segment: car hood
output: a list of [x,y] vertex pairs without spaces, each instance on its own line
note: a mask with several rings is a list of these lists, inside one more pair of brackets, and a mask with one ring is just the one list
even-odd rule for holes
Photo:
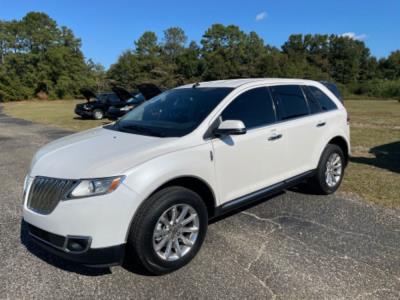
[[92,99],[97,99],[97,97],[95,93],[91,90],[87,88],[84,88],[80,89],[81,94],[85,97],[87,101],[90,101]]
[[145,83],[143,84],[139,84],[137,87],[140,93],[144,96],[145,100],[148,100],[162,93],[161,89],[155,85],[150,83]]
[[118,97],[120,100],[125,102],[126,101],[132,98],[132,94],[126,90],[120,87],[113,87],[112,90]]
[[75,134],[59,139],[48,144],[39,150],[36,154],[31,165],[30,176],[43,176],[69,179],[96,178],[121,175],[128,170],[140,164],[157,156],[170,152],[176,151],[178,147],[176,142],[179,138],[161,138],[121,132],[107,129],[101,127]]

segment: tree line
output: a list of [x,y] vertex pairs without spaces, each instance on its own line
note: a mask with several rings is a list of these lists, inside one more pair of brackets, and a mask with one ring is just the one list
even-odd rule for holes
[[46,14],[31,12],[19,21],[0,21],[0,99],[7,100],[27,99],[39,96],[54,98],[71,98],[79,95],[79,89],[83,87],[91,87],[97,91],[109,89],[111,85],[117,85],[134,90],[137,84],[148,82],[154,83],[163,88],[170,88],[184,83],[232,78],[257,77],[288,77],[335,81],[345,95],[355,94],[386,98],[400,98],[400,51],[392,52],[388,57],[379,59],[373,56],[364,42],[340,35],[303,34],[292,34],[280,48],[269,45],[255,32],[246,33],[237,26],[231,25],[214,24],[205,31],[199,44],[194,41],[189,41],[183,29],[176,27],[166,29],[160,39],[154,32],[148,31],[133,43],[132,48],[122,53],[116,62],[106,72],[101,65],[85,60],[81,50],[81,41],[75,37],[70,29],[60,26]]
[[74,97],[79,94],[79,89],[83,86],[95,86],[98,73],[104,73],[104,69],[90,61],[85,61],[81,48],[81,40],[75,37],[71,29],[64,26],[58,26],[56,22],[44,13],[30,12],[20,20],[0,21],[0,101],[28,99],[35,97],[54,98],[67,98]]

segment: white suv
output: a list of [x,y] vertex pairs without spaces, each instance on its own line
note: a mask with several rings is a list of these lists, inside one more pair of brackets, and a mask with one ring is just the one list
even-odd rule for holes
[[50,143],[36,153],[25,181],[23,218],[34,241],[57,255],[88,265],[106,266],[121,263],[124,257],[132,262],[139,262],[153,274],[163,274],[181,267],[189,262],[199,250],[205,237],[209,219],[305,181],[320,194],[332,194],[340,185],[349,154],[349,129],[346,110],[339,99],[323,85],[313,81],[290,79],[239,79],[197,83],[169,90],[142,104],[115,123],[65,137]]

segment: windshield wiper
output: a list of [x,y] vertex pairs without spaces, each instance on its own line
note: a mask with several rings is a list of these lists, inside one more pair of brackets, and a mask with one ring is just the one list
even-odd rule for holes
[[124,129],[129,129],[127,130],[133,131],[139,133],[148,134],[154,136],[161,137],[165,137],[167,136],[163,133],[157,131],[150,128],[138,125],[122,125],[118,123],[117,124],[118,126],[121,131],[124,131]]

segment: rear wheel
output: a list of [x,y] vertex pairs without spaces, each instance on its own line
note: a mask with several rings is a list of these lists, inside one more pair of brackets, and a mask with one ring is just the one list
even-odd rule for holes
[[104,112],[100,109],[95,109],[93,112],[93,118],[97,120],[99,120],[103,119],[104,116]]
[[154,274],[164,274],[182,267],[188,263],[198,252],[202,244],[207,231],[208,219],[206,206],[199,195],[188,189],[181,187],[168,187],[156,193],[147,200],[138,211],[135,217],[129,234],[127,251],[126,255],[129,263],[139,262],[149,271]]
[[344,155],[342,149],[338,146],[334,144],[328,144],[325,149],[321,156],[315,176],[311,179],[311,187],[316,193],[321,194],[330,194],[335,192],[339,187],[341,183],[344,173],[344,169],[345,163]]

